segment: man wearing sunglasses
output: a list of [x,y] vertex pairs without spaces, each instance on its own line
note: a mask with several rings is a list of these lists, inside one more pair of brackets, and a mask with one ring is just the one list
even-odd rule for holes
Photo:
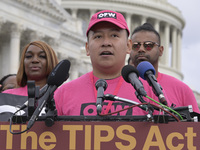
[[[147,61],[151,63],[155,69],[156,72],[155,77],[156,77],[158,82],[161,86],[163,88],[163,92],[167,100],[168,106],[170,106],[175,103],[176,107],[192,105],[193,109],[193,111],[199,113],[199,109],[194,95],[192,91],[186,84],[179,80],[173,77],[159,72],[158,69],[159,60],[160,56],[162,56],[164,49],[165,48],[161,45],[161,41],[159,33],[155,30],[151,24],[147,23],[146,23],[141,26],[137,27],[133,32],[131,36],[132,44],[132,50],[130,55],[131,63],[129,64],[133,64],[136,68],[139,63],[143,61]],[[147,95],[158,101],[160,101],[158,99],[153,92],[151,88],[146,81],[141,78],[139,79],[143,82],[146,92],[147,90]]]

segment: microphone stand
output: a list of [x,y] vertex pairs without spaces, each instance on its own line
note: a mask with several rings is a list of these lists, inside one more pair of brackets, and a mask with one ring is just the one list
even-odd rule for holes
[[[50,126],[52,126],[54,123],[54,119],[57,114],[56,111],[54,113],[55,107],[55,105],[53,97],[54,93],[54,92],[57,88],[57,86],[56,85],[52,86],[49,86],[49,87],[47,91],[38,101],[38,105],[33,114],[29,120],[27,125],[27,129],[30,129],[38,118],[39,118],[39,116],[42,110],[46,104],[48,104],[47,106],[48,117],[47,116],[47,114],[45,115],[44,115],[46,120],[46,118],[50,117],[51,119],[47,119],[47,124],[45,125]],[[50,120],[50,122],[48,125],[48,120]]]
[[[14,115],[12,119],[12,122],[17,123],[25,123],[33,114],[33,113],[35,110],[37,106],[37,100],[39,97],[39,86],[35,86],[35,81],[30,80],[28,81],[27,82],[27,90],[28,96],[27,105],[27,109],[24,111],[26,112],[25,115]],[[22,108],[24,107],[18,109],[21,110],[25,108],[26,107]]]
[[154,110],[153,106],[150,105],[150,103],[148,103],[147,108],[148,112],[147,117],[147,121],[152,122],[154,122],[153,114]]
[[[140,104],[138,103],[128,99],[122,98],[119,97],[114,95],[109,94],[105,94],[103,100],[107,99],[105,100],[119,101],[132,104],[135,105]],[[152,122],[154,121],[153,116],[154,108],[149,104],[147,105],[143,105],[137,106],[140,108],[146,111],[148,111],[147,117],[147,121]],[[139,99],[141,101],[144,103],[148,103],[145,101],[144,101],[143,97],[136,92],[136,95]]]
[[[149,104],[145,106],[147,106],[147,110],[145,111],[148,111],[147,120],[148,121],[152,122],[153,120],[153,116],[154,108],[148,103]],[[141,103],[147,103],[143,98],[143,96],[136,91],[135,92],[136,97],[140,100]]]
[[35,104],[35,95],[36,91],[35,93],[36,90],[35,85],[35,81],[27,81],[27,85],[28,97],[28,112],[27,116],[30,117],[31,117],[33,113],[35,110],[36,105]]
[[46,126],[50,127],[54,124],[54,120],[55,121],[57,116],[57,112],[54,99],[53,96],[55,94],[51,94],[53,95],[48,99],[50,100],[47,100],[45,111],[46,113],[45,117],[46,115],[45,124]]
[[[108,94],[104,95],[103,101],[104,100],[106,100],[104,99],[114,101],[119,101],[127,103],[134,105],[140,104],[138,103],[128,99],[122,98],[119,97],[114,95]],[[141,106],[137,106],[146,111],[147,109],[146,105],[139,105]]]
[[143,98],[143,96],[136,91],[135,92],[136,97],[140,100],[141,103],[147,103]]

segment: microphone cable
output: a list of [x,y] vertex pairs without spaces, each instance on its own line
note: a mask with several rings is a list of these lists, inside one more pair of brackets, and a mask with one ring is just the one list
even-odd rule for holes
[[[20,111],[22,110],[20,109],[18,109],[15,113],[11,114],[13,115],[11,116],[9,122],[10,120],[10,128],[9,129],[11,134],[20,134],[25,132],[29,130],[27,129],[23,130],[25,131],[17,132],[13,132],[12,129],[12,122],[14,121],[12,121],[15,114],[16,114]],[[22,119],[22,116],[17,116],[20,117]],[[20,121],[24,122],[22,120]]]
[[[165,105],[159,102],[158,102],[150,97],[146,95],[145,97],[158,104],[160,105],[157,105],[149,103],[146,102],[146,103],[135,104],[129,107],[110,113],[104,114],[98,114],[101,116],[105,116],[115,114],[128,109],[141,106],[142,105],[147,105],[149,104],[155,108],[159,108],[155,110],[159,111],[157,110],[162,110],[167,113],[174,117],[177,121],[180,121],[175,115],[170,112],[171,111],[176,114],[180,117],[181,120],[183,120],[182,116],[176,111]],[[166,109],[164,109],[165,107]],[[166,110],[167,108],[168,110]],[[170,111],[168,111],[169,109]],[[160,107],[161,106],[163,107]]]
[[139,104],[133,105],[129,107],[116,111],[111,113],[103,114],[98,114],[101,116],[106,116],[118,113],[126,110],[129,109],[142,105],[148,105],[149,104],[162,110],[174,117],[177,121],[178,122],[180,122],[180,120],[173,114],[165,109],[154,104],[146,103],[141,103]]
[[181,120],[183,120],[182,116],[176,111],[165,105],[157,101],[146,95],[145,97],[154,102],[169,110],[173,112],[179,116]]

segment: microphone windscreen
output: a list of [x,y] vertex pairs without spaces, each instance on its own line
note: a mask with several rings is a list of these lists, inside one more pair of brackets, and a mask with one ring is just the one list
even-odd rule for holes
[[98,91],[98,89],[99,87],[103,87],[104,88],[104,92],[107,88],[107,84],[106,80],[102,79],[100,79],[96,81],[95,86]]
[[47,80],[47,84],[50,85],[56,85],[58,87],[65,81],[67,80],[69,76],[70,63],[71,62],[67,60],[63,60],[59,62],[52,71],[49,75]]
[[136,73],[136,74],[139,78],[139,74],[138,71],[134,66],[130,65],[127,65],[123,67],[121,72],[122,76],[126,82],[130,83],[129,78],[129,74],[132,73]]
[[140,77],[145,80],[146,80],[145,75],[146,72],[150,70],[151,72],[152,70],[152,72],[155,76],[155,70],[153,66],[150,62],[146,61],[142,61],[144,62],[139,63],[137,67],[137,69],[139,72]]

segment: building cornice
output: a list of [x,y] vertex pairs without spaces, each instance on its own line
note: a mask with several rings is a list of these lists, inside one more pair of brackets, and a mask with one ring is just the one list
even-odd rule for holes
[[[71,41],[72,42],[76,42],[76,44],[79,45],[80,44],[81,45],[85,44],[86,40],[85,37],[81,36],[81,35],[71,31],[66,28],[62,28],[60,31],[62,35],[62,37],[69,37]],[[81,43],[77,43],[78,41]]]
[[[93,7],[90,8],[96,9],[94,8],[101,9],[112,9],[118,11],[120,11],[126,13],[131,13],[133,12],[133,8],[136,8],[136,12],[133,13],[137,13],[137,11],[141,11],[141,7],[145,12],[149,9],[154,11],[155,12],[161,13],[172,17],[178,20],[181,24],[181,28],[183,29],[185,25],[185,21],[179,9],[167,2],[167,0],[132,0],[62,0],[62,4],[64,8],[70,8],[89,9],[88,6],[88,5]],[[159,14],[155,15],[158,16]],[[105,6],[107,5],[108,7]],[[113,6],[112,4],[113,2]],[[138,10],[137,8],[138,6]]]
[[[28,8],[33,9],[37,11],[47,15],[56,19],[57,20],[64,22],[65,21],[71,16],[69,15],[68,14],[64,9],[58,5],[55,1],[51,0],[44,0],[46,1],[42,0],[11,0],[13,1],[18,2],[20,4],[25,6],[25,8]],[[7,2],[9,2],[8,0]]]

